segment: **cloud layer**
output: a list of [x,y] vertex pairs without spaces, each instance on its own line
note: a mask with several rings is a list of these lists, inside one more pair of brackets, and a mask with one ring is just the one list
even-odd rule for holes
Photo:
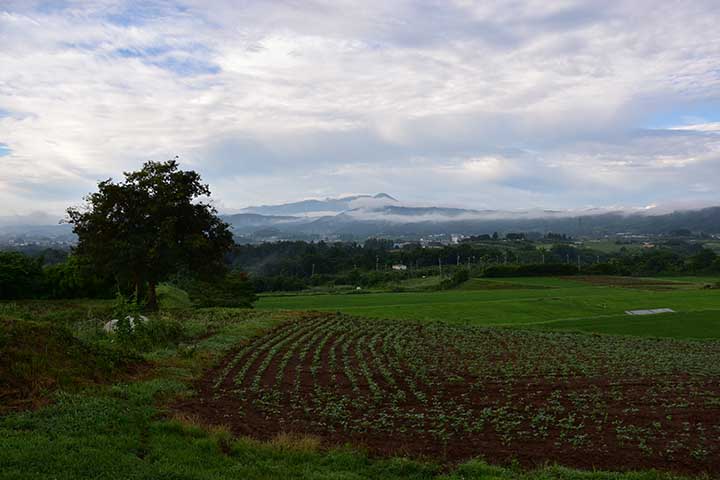
[[386,191],[407,201],[482,208],[563,208],[620,205],[720,203],[720,32],[720,14],[715,1],[556,1],[469,2],[464,0],[376,2],[331,1],[228,2],[197,0],[38,2],[9,0],[0,4],[0,215],[40,210],[60,212],[92,189],[97,181],[140,166],[143,161],[180,157],[184,167],[198,169],[209,183],[221,208],[354,193]]

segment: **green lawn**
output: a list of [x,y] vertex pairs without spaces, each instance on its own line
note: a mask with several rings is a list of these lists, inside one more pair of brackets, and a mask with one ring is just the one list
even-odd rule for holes
[[[384,293],[349,295],[335,295],[263,297],[257,305],[257,309],[278,309],[338,311],[367,317],[416,320],[425,322],[440,321],[453,324],[519,326],[553,323],[553,328],[567,320],[569,328],[604,333],[637,334],[639,328],[648,336],[669,336],[681,338],[720,338],[717,326],[720,318],[720,290],[679,285],[677,289],[654,290],[590,285],[576,280],[549,278],[522,278],[495,280],[473,279],[459,289],[433,292]],[[653,316],[642,320],[643,326],[638,328],[635,323],[622,321],[626,309],[671,308],[679,312],[663,321],[663,327]],[[607,318],[618,318],[611,328],[600,323]],[[492,284],[504,284],[510,288],[490,288]],[[708,279],[703,279],[698,283],[706,283]]]

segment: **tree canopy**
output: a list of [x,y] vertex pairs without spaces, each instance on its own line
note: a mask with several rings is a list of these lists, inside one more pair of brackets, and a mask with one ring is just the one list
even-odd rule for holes
[[124,181],[118,183],[110,179],[98,183],[98,191],[85,197],[86,205],[67,209],[68,221],[79,238],[75,253],[88,258],[98,270],[112,274],[119,284],[132,285],[139,303],[147,290],[147,308],[157,308],[156,287],[159,282],[179,271],[191,271],[195,274],[208,277],[224,272],[223,255],[233,246],[233,238],[228,225],[218,217],[216,209],[206,200],[210,195],[209,187],[202,183],[200,175],[193,171],[181,171],[175,159],[164,162],[146,162],[140,171],[124,173]]

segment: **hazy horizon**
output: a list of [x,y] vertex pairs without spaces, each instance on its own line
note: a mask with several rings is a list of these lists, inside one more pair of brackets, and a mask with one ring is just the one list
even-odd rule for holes
[[210,185],[218,211],[232,213],[251,206],[386,192],[405,204],[513,211],[526,210],[641,209],[651,206],[665,210],[720,205],[720,32],[720,13],[715,2],[525,1],[475,3],[467,1],[321,2],[130,1],[110,0],[46,2],[9,0],[0,4],[0,219],[21,216],[43,218],[60,216],[67,206],[76,205],[103,180],[140,167],[144,161],[178,157],[182,168],[197,170]]

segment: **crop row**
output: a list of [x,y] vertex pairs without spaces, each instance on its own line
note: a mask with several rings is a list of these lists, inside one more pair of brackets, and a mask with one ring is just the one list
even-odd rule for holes
[[286,324],[242,348],[227,361],[214,383],[217,396],[229,393],[242,402],[242,410],[254,410],[271,424],[313,433],[368,438],[426,441],[430,444],[467,448],[479,439],[506,447],[545,443],[548,449],[590,451],[609,455],[618,448],[648,458],[665,459],[689,458],[701,463],[720,454],[720,343],[649,339],[419,324],[362,319],[338,314],[318,316]]

